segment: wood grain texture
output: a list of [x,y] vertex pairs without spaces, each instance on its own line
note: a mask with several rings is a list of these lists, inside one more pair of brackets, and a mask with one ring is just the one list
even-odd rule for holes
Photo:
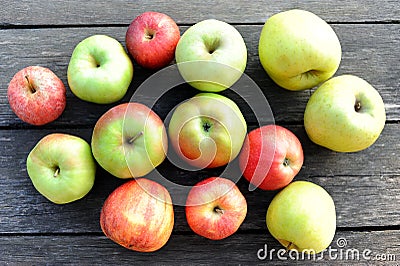
[[[6,95],[9,82],[17,71],[29,65],[39,65],[48,67],[59,76],[67,87],[67,106],[65,111],[59,119],[51,124],[52,127],[61,126],[93,126],[101,114],[116,104],[129,101],[136,90],[154,72],[145,70],[136,65],[133,79],[129,91],[121,101],[111,105],[98,105],[85,102],[75,97],[69,89],[66,76],[68,63],[74,47],[83,39],[94,34],[106,34],[115,38],[124,44],[124,38],[127,27],[101,27],[95,28],[37,29],[17,29],[0,31],[0,43],[2,47],[0,54],[0,96],[0,127],[23,127],[27,125],[16,117],[9,107]],[[396,24],[341,25],[333,25],[341,41],[343,52],[341,65],[336,75],[345,74],[352,74],[360,76],[372,84],[380,93],[385,103],[388,121],[400,121],[400,106],[399,87],[400,65],[397,60],[400,56],[400,34],[394,34],[400,32],[400,25]],[[266,97],[271,108],[277,123],[302,123],[304,109],[312,91],[291,92],[283,89],[274,84],[262,68],[258,58],[258,39],[262,26],[237,26],[245,40],[248,50],[248,64],[245,72],[248,77],[253,80]],[[196,90],[185,84],[169,92],[176,97],[163,97],[153,109],[161,116],[165,116],[177,103],[196,94]],[[244,98],[257,99],[258,89],[244,87],[240,91]],[[244,114],[248,123],[255,123],[255,118],[251,114],[251,110],[242,104]],[[229,91],[223,93],[239,103],[244,102],[242,98]],[[181,27],[181,32],[185,31],[188,27]],[[61,29],[63,34],[58,34]]]
[[[300,125],[287,127],[296,134],[302,143],[305,155],[304,165],[295,180],[307,180],[321,185],[331,194],[337,207],[338,227],[387,226],[400,225],[400,166],[395,155],[400,153],[400,145],[397,140],[400,124],[388,124],[382,135],[373,146],[363,152],[346,154],[332,152],[311,143]],[[95,184],[91,192],[84,198],[74,203],[65,205],[56,205],[49,202],[35,190],[26,172],[25,162],[29,152],[40,138],[51,132],[67,133],[79,136],[90,142],[92,129],[51,129],[47,130],[0,130],[0,164],[0,189],[4,192],[0,194],[0,233],[71,233],[100,232],[99,222],[99,213],[104,200],[114,189],[125,181],[114,177],[98,167]],[[249,205],[247,218],[241,228],[242,231],[255,230],[265,230],[265,216],[268,205],[276,193],[258,190],[249,192],[248,182],[242,178],[238,184]],[[175,183],[190,186],[209,176],[217,176],[224,173],[224,168],[194,172],[188,172],[174,166],[167,160],[156,169],[163,177]],[[175,206],[176,219],[175,230],[182,232],[190,231],[186,221],[183,207]],[[183,194],[170,190],[173,199]],[[147,177],[162,183],[164,180],[157,179],[152,174]],[[236,160],[232,165],[237,166]],[[233,178],[229,174],[226,178]]]
[[[80,235],[32,236],[0,236],[0,248],[3,252],[0,258],[0,264],[28,264],[65,265],[133,265],[161,265],[169,264],[178,265],[195,265],[199,264],[206,265],[221,265],[222,262],[229,265],[254,264],[293,265],[308,265],[312,264],[325,265],[398,265],[400,257],[399,231],[361,232],[342,232],[338,231],[326,252],[309,258],[300,256],[296,261],[296,254],[278,253],[282,246],[268,234],[237,234],[220,241],[213,241],[190,234],[186,235],[173,234],[165,246],[161,249],[153,253],[140,253],[126,249],[120,246],[103,236],[92,235],[84,236]],[[339,244],[343,239],[347,242],[344,248]]]
[[[72,265],[191,264],[240,264],[307,265],[319,263],[326,265],[400,265],[400,164],[399,160],[400,104],[399,90],[400,64],[400,2],[391,0],[307,1],[181,1],[126,1],[28,0],[10,1],[0,0],[0,191],[0,265]],[[275,253],[282,247],[268,232],[265,222],[266,209],[277,191],[249,191],[248,182],[242,178],[237,183],[248,203],[248,215],[237,233],[223,241],[211,241],[195,235],[187,224],[183,206],[174,206],[175,222],[173,233],[167,245],[158,252],[147,254],[130,251],[117,245],[103,235],[99,225],[99,213],[105,198],[117,187],[126,181],[113,177],[98,166],[94,187],[84,199],[65,205],[57,205],[48,201],[35,190],[26,172],[26,159],[30,150],[45,135],[55,132],[74,134],[90,142],[93,127],[99,117],[111,107],[130,100],[133,94],[136,101],[150,101],[150,96],[135,94],[142,83],[154,73],[135,64],[134,78],[127,94],[121,101],[108,105],[100,105],[84,102],[75,97],[68,88],[66,73],[71,53],[78,42],[91,35],[106,34],[117,39],[125,46],[124,38],[129,23],[139,14],[151,10],[169,14],[180,25],[181,34],[191,25],[204,19],[213,18],[233,24],[243,36],[248,49],[248,62],[245,73],[256,83],[267,99],[277,124],[284,125],[298,136],[303,146],[305,158],[304,165],[295,180],[308,180],[323,186],[331,195],[335,202],[337,215],[337,233],[330,247],[339,250],[338,241],[345,239],[347,244],[341,251],[356,249],[361,252],[369,248],[371,259],[355,260],[342,257],[331,258],[326,252],[320,261],[298,260],[280,260]],[[313,144],[307,136],[303,126],[303,113],[309,97],[315,89],[299,92],[289,92],[275,85],[262,68],[258,56],[258,39],[265,20],[273,14],[293,8],[305,9],[313,12],[330,23],[340,39],[343,51],[341,64],[337,74],[355,74],[370,82],[380,93],[385,103],[387,118],[385,129],[375,144],[366,150],[356,153],[337,153]],[[62,79],[67,88],[67,108],[59,119],[41,128],[30,126],[20,120],[12,113],[7,100],[8,83],[17,71],[29,65],[38,65],[49,67]],[[192,172],[178,169],[167,160],[156,169],[167,179],[182,185],[190,186],[209,176],[223,175],[225,168]],[[152,106],[163,120],[174,106],[199,92],[187,85],[181,85],[169,91]],[[222,93],[237,102],[244,114],[250,130],[258,126],[258,122],[251,108],[256,102],[245,103],[244,99],[257,99],[257,92],[244,84],[239,93],[228,90]],[[257,252],[265,247],[276,250],[272,258],[258,259]],[[261,124],[270,123],[267,108],[260,120]],[[184,196],[171,189],[172,199]],[[391,260],[377,261],[379,255]],[[147,177],[163,182],[152,174]],[[237,170],[237,161],[233,161],[233,168]]]
[[271,2],[259,0],[251,1],[232,0],[227,3],[221,0],[213,1],[188,1],[180,2],[156,0],[150,1],[141,0],[137,1],[115,1],[110,5],[109,1],[83,1],[73,0],[69,1],[55,0],[50,2],[42,0],[32,2],[25,0],[9,2],[2,0],[0,12],[0,25],[75,25],[128,24],[137,16],[143,12],[151,10],[166,13],[180,24],[191,24],[204,19],[215,18],[231,23],[264,23],[267,18],[275,13],[294,8],[305,9],[317,14],[327,21],[354,22],[399,21],[400,17],[397,2],[389,0],[381,1],[366,0],[361,3],[357,0],[332,2],[327,0],[321,1],[314,0],[305,2],[299,1],[280,1]]

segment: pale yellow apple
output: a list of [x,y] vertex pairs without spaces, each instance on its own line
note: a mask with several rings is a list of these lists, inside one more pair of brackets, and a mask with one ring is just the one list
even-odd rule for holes
[[262,65],[272,80],[282,87],[289,90],[302,90],[311,88],[330,78],[338,69],[341,59],[341,46],[338,38],[331,26],[318,16],[310,12],[303,10],[294,9],[276,14],[270,17],[266,22],[262,29],[259,41],[259,57]]
[[296,181],[291,183],[275,196],[269,206],[266,217],[266,221],[268,229],[272,236],[276,239],[287,249],[294,249],[300,252],[314,253],[319,253],[328,247],[332,241],[334,237],[336,229],[336,218],[335,205],[332,198],[325,189],[318,185],[307,181]]
[[342,75],[333,78],[322,84],[311,96],[307,104],[304,115],[304,123],[307,134],[312,141],[317,144],[338,152],[356,152],[367,148],[373,144],[379,137],[384,127],[386,118],[384,103],[378,91],[374,88],[366,81],[354,75]]

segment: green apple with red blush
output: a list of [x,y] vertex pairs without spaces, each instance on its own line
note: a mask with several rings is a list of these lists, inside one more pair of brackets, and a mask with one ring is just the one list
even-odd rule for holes
[[99,118],[93,130],[91,144],[94,157],[101,167],[113,175],[120,178],[132,178],[141,177],[147,174],[164,161],[168,147],[168,140],[163,122],[157,114],[149,108],[141,103],[130,102],[117,105],[111,108]]
[[243,143],[247,130],[246,122],[239,108],[235,102],[224,96],[213,93],[201,93],[179,104],[172,113],[168,128],[169,137],[172,145],[177,155],[185,162],[189,165],[199,169],[206,168],[213,168],[223,166],[232,161],[239,153]]

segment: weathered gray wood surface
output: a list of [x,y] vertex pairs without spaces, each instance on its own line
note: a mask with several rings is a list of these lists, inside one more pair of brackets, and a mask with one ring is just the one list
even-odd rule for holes
[[[400,63],[400,4],[396,1],[306,1],[302,2],[260,1],[187,1],[183,2],[169,1],[25,1],[0,2],[0,190],[0,264],[122,264],[155,263],[174,264],[227,262],[231,264],[269,263],[257,258],[257,251],[267,243],[269,249],[281,249],[280,245],[269,234],[265,225],[265,214],[269,203],[276,192],[249,191],[246,180],[240,180],[238,184],[249,205],[247,218],[238,232],[224,241],[208,241],[192,233],[186,222],[183,207],[176,206],[174,232],[168,244],[157,253],[143,254],[123,249],[104,237],[99,226],[99,212],[104,200],[110,192],[124,181],[111,176],[99,167],[94,188],[85,198],[74,203],[60,206],[52,204],[43,198],[33,187],[26,172],[25,160],[30,150],[40,138],[51,132],[63,132],[78,135],[89,141],[95,121],[113,105],[97,105],[81,101],[67,89],[67,107],[60,119],[44,127],[32,127],[19,120],[9,108],[6,95],[8,83],[17,71],[28,65],[41,65],[51,68],[67,85],[66,74],[69,58],[75,45],[84,38],[94,34],[107,34],[124,43],[125,32],[132,19],[143,11],[152,10],[167,13],[179,23],[182,33],[190,25],[207,18],[216,18],[234,24],[244,37],[248,50],[248,63],[245,73],[255,81],[268,99],[277,123],[284,125],[293,131],[302,143],[305,155],[304,165],[296,179],[312,181],[323,186],[332,196],[336,204],[338,229],[331,248],[337,248],[336,241],[344,237],[349,244],[344,248],[371,249],[373,255],[384,254],[397,256],[393,265],[398,265],[400,260],[400,141],[400,100],[399,93]],[[307,137],[302,124],[304,108],[312,91],[288,92],[276,86],[268,77],[259,62],[257,49],[259,35],[265,19],[274,13],[291,8],[300,8],[312,11],[331,23],[340,38],[343,50],[342,61],[337,74],[351,73],[367,79],[381,94],[385,103],[387,114],[387,123],[381,136],[373,146],[359,153],[341,154],[329,151],[314,144]],[[174,167],[167,160],[157,169],[177,182],[193,184],[207,176],[220,174],[221,169],[188,173]],[[172,106],[198,92],[188,86],[182,86],[180,93],[157,104],[154,109],[163,119]],[[121,102],[129,101],[136,88],[154,72],[144,70],[135,64],[134,79],[127,94]],[[335,259],[324,256],[323,264],[355,264],[355,260]],[[246,106],[241,105],[250,129],[257,126],[255,119]],[[275,255],[273,264],[289,265],[294,261],[280,261]],[[359,264],[380,264],[377,260],[369,261],[360,259]],[[229,92],[223,92],[239,103],[241,99]],[[308,265],[311,261],[305,260],[298,263]]]
[[[108,240],[105,236],[92,234],[85,236],[79,234],[73,235],[39,235],[5,236],[0,238],[0,249],[4,250],[0,261],[21,265],[25,263],[28,256],[30,265],[50,263],[48,264],[101,265],[157,265],[161,263],[179,265],[209,264],[216,265],[226,264],[233,265],[265,264],[282,265],[292,265],[329,264],[335,261],[334,265],[398,265],[399,255],[395,256],[400,247],[398,240],[400,236],[399,231],[388,230],[376,232],[338,232],[333,240],[330,253],[328,251],[313,258],[301,257],[301,253],[296,261],[296,254],[282,253],[278,255],[276,245],[268,232],[261,234],[236,234],[226,239],[219,241],[211,241],[198,236],[177,234],[173,235],[164,248],[154,253],[137,253],[121,248],[116,244]],[[347,241],[345,246],[341,245],[343,239]]]
[[[380,91],[386,106],[388,121],[400,121],[400,97],[398,97],[400,65],[397,60],[400,56],[400,24],[361,25],[349,24],[341,25],[333,25],[341,41],[343,52],[342,61],[337,74],[354,74],[364,78]],[[29,65],[39,65],[49,67],[67,84],[66,72],[70,56],[76,44],[85,38],[93,34],[107,34],[124,43],[126,27],[94,27],[96,28],[17,29],[0,31],[0,44],[2,48],[0,51],[2,75],[0,82],[0,92],[5,93],[9,82],[17,70]],[[248,50],[248,63],[245,73],[256,82],[267,98],[274,114],[275,119],[279,122],[295,122],[300,123],[303,117],[303,112],[311,91],[292,92],[281,89],[270,80],[259,62],[258,55],[258,40],[262,26],[253,26],[245,25],[236,27],[244,37]],[[93,125],[100,115],[108,109],[111,105],[91,105],[78,99],[68,89],[67,107],[61,118],[51,125]],[[24,126],[25,124],[16,117],[8,106],[7,98],[3,96],[0,100],[0,126]],[[133,81],[129,91],[122,101],[129,101],[135,89],[153,73],[142,69],[136,65]],[[180,94],[167,105],[156,107],[156,111],[161,115],[168,112],[170,107],[178,103],[182,100],[197,92],[188,85],[186,93]],[[182,27],[182,32],[188,27]]]
[[168,1],[158,0],[148,1],[144,0],[134,1],[128,1],[118,0],[113,2],[92,0],[83,2],[78,0],[67,1],[59,0],[48,1],[44,0],[34,1],[23,0],[16,2],[11,2],[2,0],[0,14],[2,25],[77,25],[128,24],[136,16],[145,11],[154,10],[168,14],[180,24],[192,24],[200,20],[211,18],[217,18],[230,23],[261,23],[272,14],[288,9],[297,8],[309,10],[316,13],[329,22],[383,22],[399,21],[399,13],[398,2],[394,0],[375,1],[371,0],[362,1],[352,0],[348,1],[342,0],[333,2],[328,0],[320,1],[316,0],[306,1],[277,1],[273,2],[260,0],[248,1],[235,0],[227,2],[220,0],[214,1],[210,0],[204,1]]

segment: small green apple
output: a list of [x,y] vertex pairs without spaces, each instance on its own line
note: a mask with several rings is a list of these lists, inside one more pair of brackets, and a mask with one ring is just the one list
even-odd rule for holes
[[307,104],[304,115],[304,123],[306,131],[311,140],[317,144],[338,152],[356,152],[367,148],[375,142],[384,128],[386,117],[384,103],[379,93],[366,81],[354,75],[342,75],[333,78],[322,84],[311,96]]
[[133,76],[133,65],[123,46],[115,39],[105,35],[93,35],[83,40],[75,47],[70,60],[67,73],[69,86],[72,92],[79,98],[86,101],[102,104],[107,104],[115,102],[121,99],[127,92]]
[[192,86],[202,91],[213,92],[218,92],[232,86],[241,76],[245,69],[247,61],[247,49],[244,41],[240,33],[230,24],[214,19],[209,19],[200,22],[192,26],[185,31],[178,43],[176,48],[175,55],[179,71],[184,79]]
[[289,90],[302,90],[311,88],[330,78],[335,73],[339,66],[341,59],[341,46],[338,37],[332,28],[322,19],[313,13],[303,10],[294,9],[276,14],[268,19],[262,29],[259,41],[259,57],[262,65],[272,80],[282,87]]
[[239,108],[233,101],[226,97],[213,93],[200,93],[179,105],[173,112],[169,125],[169,136],[172,144],[177,154],[190,165],[201,169],[206,167],[211,168],[217,167],[225,165],[234,159],[239,153],[243,144],[246,135],[247,127],[246,122]]
[[94,183],[95,178],[96,166],[89,144],[84,140],[78,137],[67,134],[55,133],[48,135],[41,139],[31,151],[27,158],[27,171],[35,188],[44,196],[51,201],[58,204],[68,203],[79,199],[85,196],[91,189]]
[[325,189],[318,185],[307,181],[296,181],[291,183],[278,193],[271,202],[267,211],[266,220],[268,229],[272,236],[280,242],[285,248],[298,250],[299,252],[318,253],[327,248],[333,240],[336,229],[336,215],[334,201]]

